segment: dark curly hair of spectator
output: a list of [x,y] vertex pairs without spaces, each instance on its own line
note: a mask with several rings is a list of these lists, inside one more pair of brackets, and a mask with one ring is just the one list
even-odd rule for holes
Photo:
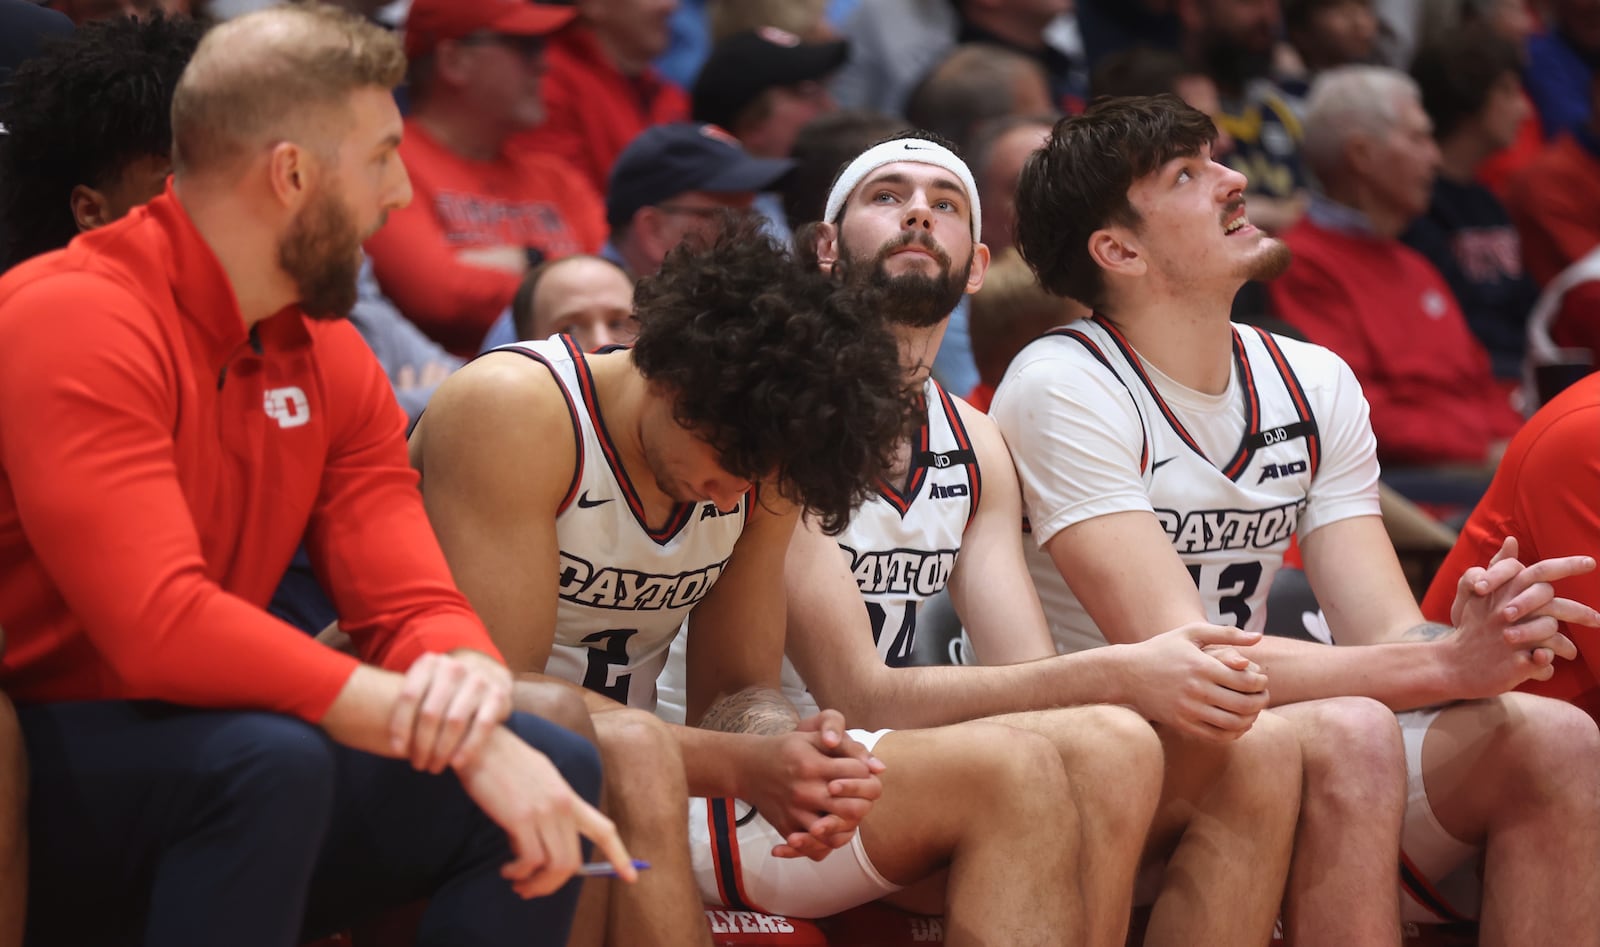
[[8,134],[0,137],[0,218],[9,239],[0,248],[0,271],[31,256],[64,246],[79,232],[70,205],[73,188],[81,184],[101,191],[114,184],[127,166],[141,158],[170,156],[172,138],[170,112],[174,90],[206,27],[199,20],[156,13],[144,19],[116,18],[87,24],[11,72],[0,115]]
[[1196,155],[1217,137],[1212,120],[1171,93],[1153,96],[1105,98],[1095,102],[1081,115],[1058,121],[1045,145],[1026,161],[1017,187],[1017,246],[1046,289],[1097,310],[1105,306],[1105,283],[1100,269],[1088,251],[1089,238],[1095,231],[1112,224],[1137,228],[1142,220],[1127,198],[1130,186],[1174,158]]
[[681,245],[668,254],[658,275],[639,282],[635,302],[641,328],[632,355],[643,377],[672,393],[675,419],[710,443],[728,474],[774,485],[781,495],[800,506],[831,535],[839,532],[891,465],[896,448],[912,428],[920,388],[907,380],[899,365],[897,343],[879,311],[876,292],[846,288],[798,261],[763,231],[757,218],[728,219],[709,246]]

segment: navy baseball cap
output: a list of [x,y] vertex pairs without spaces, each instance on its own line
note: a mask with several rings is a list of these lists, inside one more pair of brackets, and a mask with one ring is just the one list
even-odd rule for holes
[[773,27],[764,27],[758,30],[744,31],[727,36],[713,47],[694,84],[691,97],[693,118],[698,121],[709,122],[731,127],[738,115],[767,89],[823,79],[841,67],[849,56],[847,41],[805,42],[795,35]]
[[663,203],[678,195],[694,191],[714,193],[762,192],[773,189],[796,165],[793,160],[758,158],[747,153],[735,137],[716,125],[700,123],[672,123],[650,127],[632,140],[617,159],[610,173],[605,203],[608,223],[612,228],[628,224],[639,209]]

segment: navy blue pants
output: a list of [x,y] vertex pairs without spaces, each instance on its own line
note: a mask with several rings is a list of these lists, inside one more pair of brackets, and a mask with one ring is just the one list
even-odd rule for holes
[[[104,945],[288,947],[421,898],[430,899],[416,943],[441,947],[565,944],[581,883],[576,879],[552,896],[528,901],[518,898],[498,872],[512,856],[506,834],[476,807],[453,774],[418,774],[406,764],[341,747],[317,728],[290,717],[258,712],[202,711],[144,702],[89,702],[19,707],[30,760],[31,883],[27,942],[32,947]],[[601,788],[599,758],[589,742],[547,721],[516,713],[509,724],[527,742],[550,757],[578,793],[594,804]]]

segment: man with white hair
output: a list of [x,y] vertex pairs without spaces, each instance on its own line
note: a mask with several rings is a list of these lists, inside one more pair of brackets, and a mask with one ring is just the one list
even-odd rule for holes
[[1385,66],[1349,66],[1327,71],[1315,84],[1307,105],[1304,153],[1321,185],[1305,220],[1284,235],[1295,262],[1269,289],[1278,312],[1317,343],[1332,349],[1351,366],[1367,397],[1380,460],[1394,466],[1462,465],[1491,468],[1522,420],[1493,379],[1486,350],[1473,335],[1445,278],[1422,256],[1401,243],[1398,235],[1427,210],[1441,156],[1414,80]]

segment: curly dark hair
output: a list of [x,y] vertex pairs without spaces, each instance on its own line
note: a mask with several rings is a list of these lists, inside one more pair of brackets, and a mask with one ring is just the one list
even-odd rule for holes
[[1058,121],[1045,145],[1025,162],[1017,187],[1017,246],[1046,289],[1097,310],[1105,306],[1105,285],[1102,272],[1087,250],[1091,234],[1108,225],[1139,226],[1142,220],[1127,198],[1130,186],[1174,158],[1197,154],[1216,137],[1216,128],[1208,117],[1170,93],[1153,96],[1104,98],[1095,102],[1083,114]]
[[896,447],[911,431],[921,392],[900,369],[897,343],[880,312],[875,290],[844,288],[814,268],[803,265],[763,230],[759,219],[748,217],[727,220],[709,245],[683,244],[668,254],[658,275],[640,281],[635,297],[641,331],[631,352],[643,377],[671,392],[675,419],[711,444],[726,472],[752,481],[763,480],[815,518],[829,535],[837,534],[892,464]]
[[29,257],[66,245],[78,231],[69,203],[73,188],[80,184],[104,190],[133,160],[171,154],[170,104],[179,78],[199,42],[206,25],[192,18],[156,14],[144,19],[120,18],[88,23],[13,70],[0,101],[0,122],[8,132],[0,138],[0,221],[4,222],[7,238],[0,242],[0,271]]

